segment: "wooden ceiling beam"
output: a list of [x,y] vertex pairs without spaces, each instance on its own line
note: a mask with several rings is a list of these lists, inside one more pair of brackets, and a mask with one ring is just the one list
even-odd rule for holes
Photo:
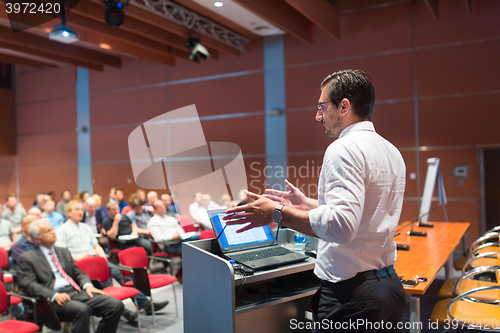
[[[25,31],[13,33],[11,29],[6,27],[0,27],[0,34],[3,41],[40,50],[48,53],[52,53],[88,63],[94,63],[98,65],[108,65],[120,68],[121,66],[121,58],[117,56],[113,56],[108,54],[92,50],[79,46],[76,44],[66,44],[50,40],[44,37],[34,35]],[[26,20],[31,20],[28,22],[24,22],[24,25],[33,26],[32,23],[37,23],[39,18],[26,15]],[[3,1],[0,5],[0,19],[7,15],[2,9],[4,5]]]
[[340,16],[336,1],[332,2],[325,0],[310,0],[306,1],[300,0],[285,0],[285,2],[306,17],[312,22],[328,33],[337,38],[340,39]]
[[434,17],[434,18],[438,19],[438,0],[424,0],[424,1],[431,13]]
[[94,44],[106,43],[114,50],[120,52],[126,53],[137,57],[141,59],[145,59],[170,66],[175,66],[175,59],[174,55],[162,53],[151,50],[147,50],[141,47],[131,45],[117,39],[107,36],[100,35],[90,31],[87,31],[85,35],[85,41]]
[[38,57],[49,59],[58,62],[68,64],[68,65],[84,67],[89,69],[104,72],[104,66],[93,63],[78,60],[50,53],[40,50],[34,49],[24,46],[4,41],[0,38],[0,47],[31,55]]
[[1,49],[0,52],[0,62],[14,64],[23,65],[36,68],[42,69],[48,67],[54,68],[57,67],[56,65],[24,58],[15,56],[8,54],[2,53]]
[[234,0],[234,1],[260,17],[296,37],[307,42],[312,42],[312,23],[305,17],[284,1],[272,0]]
[[[136,19],[132,17],[128,17],[125,9],[125,18],[124,23],[116,30],[122,30],[130,32],[171,46],[183,51],[187,50],[186,45],[187,39],[185,38],[164,30],[157,27],[146,22]],[[100,22],[105,23],[104,16],[104,12],[105,8],[104,3],[98,3],[90,1],[80,1],[73,9],[70,13],[76,13]],[[218,54],[218,51],[212,48],[207,48],[211,55],[214,54],[217,58]],[[68,15],[68,25],[71,25],[70,15]]]
[[107,36],[121,42],[126,42],[134,45],[137,47],[142,46],[165,53],[169,53],[175,56],[187,59],[189,57],[189,53],[186,47],[182,50],[179,49],[152,39],[146,38],[138,34],[126,31],[112,27],[106,23],[99,22],[84,16],[71,12],[69,12],[67,16],[69,24],[74,25],[92,32],[97,33],[103,36]]

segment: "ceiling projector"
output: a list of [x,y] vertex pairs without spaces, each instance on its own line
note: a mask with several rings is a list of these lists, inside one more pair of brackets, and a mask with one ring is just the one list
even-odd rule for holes
[[57,25],[51,33],[50,31],[49,36],[48,34],[49,39],[68,44],[71,43],[78,41],[79,39],[78,35],[70,28],[65,25]]

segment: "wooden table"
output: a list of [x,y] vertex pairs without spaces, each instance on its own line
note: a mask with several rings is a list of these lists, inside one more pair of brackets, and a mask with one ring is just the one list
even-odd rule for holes
[[[435,226],[431,228],[421,227],[417,227],[415,222],[413,229],[415,231],[427,232],[427,236],[411,236],[406,233],[411,230],[411,224],[403,228],[399,227],[397,233],[401,233],[393,239],[398,244],[410,245],[410,251],[401,250],[397,251],[397,259],[395,267],[396,273],[405,279],[412,280],[415,275],[422,277],[427,278],[427,282],[421,282],[415,287],[404,287],[406,293],[423,295],[434,280],[440,269],[448,263],[448,267],[453,264],[453,259],[452,255],[454,250],[469,228],[470,223],[464,222],[430,222]],[[410,322],[420,322],[420,299],[416,297],[410,297]],[[400,225],[403,226],[411,222],[405,222]],[[418,332],[421,330],[409,330],[412,332]]]

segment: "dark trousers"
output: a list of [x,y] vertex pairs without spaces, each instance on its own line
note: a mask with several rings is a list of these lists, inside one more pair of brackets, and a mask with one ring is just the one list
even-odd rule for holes
[[313,333],[328,332],[402,332],[402,327],[398,330],[398,324],[402,325],[403,318],[406,308],[406,296],[398,275],[394,273],[388,276],[359,281],[354,279],[342,281],[338,283],[322,283],[311,302],[314,320]]
[[[63,307],[53,302],[54,310],[61,321],[66,321],[71,322],[71,329],[72,333],[90,333],[90,316],[93,315],[103,317],[96,330],[96,333],[112,333],[116,332],[119,321],[124,309],[123,303],[119,300],[106,295],[94,294],[91,299],[84,290],[72,296],[70,300]],[[61,292],[65,292],[63,289]]]

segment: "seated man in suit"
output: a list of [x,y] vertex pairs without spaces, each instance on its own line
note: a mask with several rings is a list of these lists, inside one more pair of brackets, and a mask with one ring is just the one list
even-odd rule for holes
[[123,303],[119,300],[105,295],[103,291],[95,288],[87,275],[82,272],[75,264],[68,249],[53,247],[57,239],[55,232],[49,222],[43,220],[32,222],[29,228],[30,239],[39,247],[24,253],[18,258],[17,275],[20,286],[25,293],[31,296],[45,296],[50,302],[55,312],[61,321],[70,321],[72,333],[90,333],[90,315],[103,317],[95,333],[103,333],[116,332],[119,321],[124,309]]

